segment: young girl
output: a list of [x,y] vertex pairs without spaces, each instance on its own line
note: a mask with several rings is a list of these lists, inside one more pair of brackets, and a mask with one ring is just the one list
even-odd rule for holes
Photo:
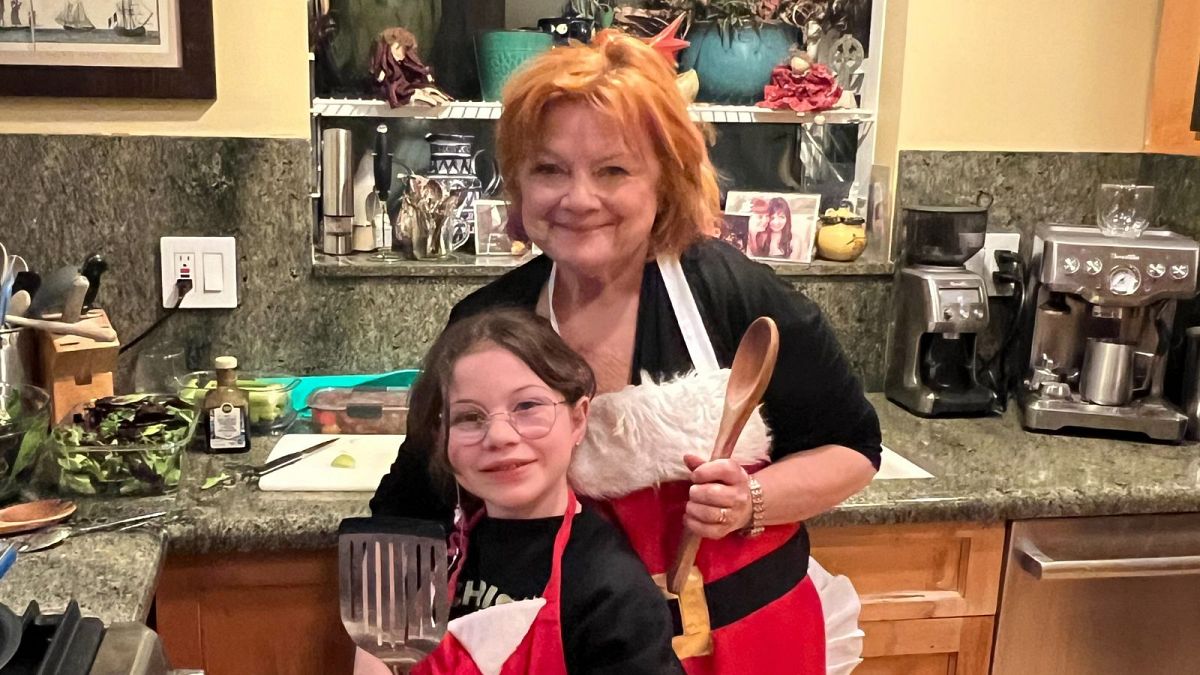
[[[435,449],[430,470],[457,482],[468,542],[451,582],[453,597],[449,633],[436,650],[411,672],[421,674],[474,673],[683,673],[671,647],[672,626],[666,602],[619,531],[588,508],[581,509],[565,477],[574,449],[583,438],[595,380],[589,365],[563,342],[546,321],[524,310],[497,310],[452,323],[432,347],[412,395],[409,435],[432,431]],[[365,672],[366,655],[360,652],[358,673]]]
[[774,197],[768,203],[764,229],[755,236],[755,251],[751,254],[760,256],[792,258],[792,240],[790,207],[785,199],[778,197]]

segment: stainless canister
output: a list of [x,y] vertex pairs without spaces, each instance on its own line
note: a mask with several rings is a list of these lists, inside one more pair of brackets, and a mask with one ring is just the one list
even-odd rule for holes
[[1184,403],[1183,412],[1187,415],[1188,421],[1186,433],[1186,437],[1191,440],[1200,440],[1200,325],[1186,329],[1186,352],[1185,367],[1183,377],[1183,399]]
[[0,383],[13,385],[30,384],[30,374],[32,345],[30,341],[32,337],[29,331],[18,328],[0,329]]
[[351,253],[352,246],[353,201],[354,201],[351,133],[348,129],[328,128],[322,132],[321,182],[322,188],[322,249],[326,254],[340,255]]
[[1089,338],[1087,342],[1080,379],[1080,393],[1085,400],[1100,405],[1118,406],[1128,404],[1132,398],[1133,362],[1135,346],[1107,339]]

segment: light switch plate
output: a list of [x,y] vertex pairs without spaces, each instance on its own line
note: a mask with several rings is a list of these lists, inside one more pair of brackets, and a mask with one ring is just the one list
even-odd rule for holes
[[[205,308],[236,308],[238,304],[235,237],[162,237],[160,241],[162,289],[162,307],[170,308],[190,309]],[[175,285],[177,279],[190,276],[193,282],[192,290],[180,300]]]

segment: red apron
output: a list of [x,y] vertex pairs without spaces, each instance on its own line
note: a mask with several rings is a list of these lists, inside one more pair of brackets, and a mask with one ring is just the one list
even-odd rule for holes
[[[495,642],[490,631],[481,626],[492,619],[511,627],[512,615],[506,615],[513,607],[499,605],[477,611],[451,622],[450,631],[434,651],[411,670],[412,675],[486,675],[493,672],[502,675],[567,675],[566,663],[562,641],[560,610],[561,565],[563,553],[568,542],[577,505],[575,495],[571,492],[563,521],[554,541],[551,574],[539,601],[528,600],[509,604],[514,605],[544,601],[516,648],[504,658],[488,653],[487,662],[479,662],[487,652],[494,651]],[[466,622],[476,623],[476,629],[469,632],[461,629]],[[477,644],[468,637],[468,633],[482,637]],[[453,594],[456,583],[455,578],[450,585]]]
[[[772,675],[826,675],[825,623],[820,598],[812,581],[807,577],[808,559],[804,535],[799,524],[768,527],[759,537],[746,538],[734,533],[720,540],[703,540],[695,562],[702,579],[690,583],[681,598],[670,598],[677,623],[673,646],[689,675]],[[629,485],[629,489],[613,490],[614,473],[601,470],[607,483],[594,493],[581,486],[582,470],[572,484],[584,494],[604,495],[602,504],[627,535],[636,553],[663,588],[666,572],[674,561],[682,531],[690,481],[658,477]],[[678,259],[661,255],[656,262],[696,373],[710,373],[721,368]],[[679,425],[669,414],[649,415],[617,415],[600,423],[618,426]],[[651,448],[636,447],[618,448],[609,440],[598,461],[630,466],[636,458],[629,455],[651,452]],[[548,285],[550,323],[557,330],[553,299],[556,271],[552,269]],[[628,394],[630,389],[599,396],[594,402],[590,426],[597,426],[601,398]],[[695,418],[695,399],[680,399],[672,406]],[[656,468],[642,466],[630,482],[652,475]],[[670,462],[683,468],[682,456]],[[743,465],[761,460],[741,458]]]
[[[674,638],[675,649],[689,675],[732,675],[743,673],[758,675],[822,675],[826,674],[824,620],[820,599],[811,580],[805,574],[808,562],[802,554],[790,555],[789,547],[799,533],[799,525],[768,526],[763,534],[752,539],[733,534],[719,540],[703,539],[695,561],[704,582],[706,618],[686,595],[678,601],[682,632],[687,633],[689,624],[701,634],[711,629],[711,647],[688,645],[688,635]],[[646,488],[608,502],[607,507],[652,575],[661,580],[675,560],[690,482],[670,482],[655,488]],[[764,581],[775,581],[775,589],[762,589]],[[758,598],[746,598],[757,591]],[[688,655],[710,650],[709,654]]]

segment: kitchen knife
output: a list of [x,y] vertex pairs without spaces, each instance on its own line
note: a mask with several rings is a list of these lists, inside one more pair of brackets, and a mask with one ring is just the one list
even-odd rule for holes
[[99,254],[92,254],[85,261],[80,269],[80,274],[87,279],[89,286],[83,300],[82,310],[84,314],[96,306],[96,298],[100,288],[101,275],[108,270],[109,266],[106,260]]
[[339,436],[315,444],[307,448],[285,455],[246,472],[243,477],[247,479],[256,479],[295,463],[307,457],[339,440]]
[[63,302],[61,317],[61,321],[68,323],[75,323],[79,321],[82,315],[85,297],[89,291],[89,282],[84,276],[80,275],[74,281],[68,290]]

